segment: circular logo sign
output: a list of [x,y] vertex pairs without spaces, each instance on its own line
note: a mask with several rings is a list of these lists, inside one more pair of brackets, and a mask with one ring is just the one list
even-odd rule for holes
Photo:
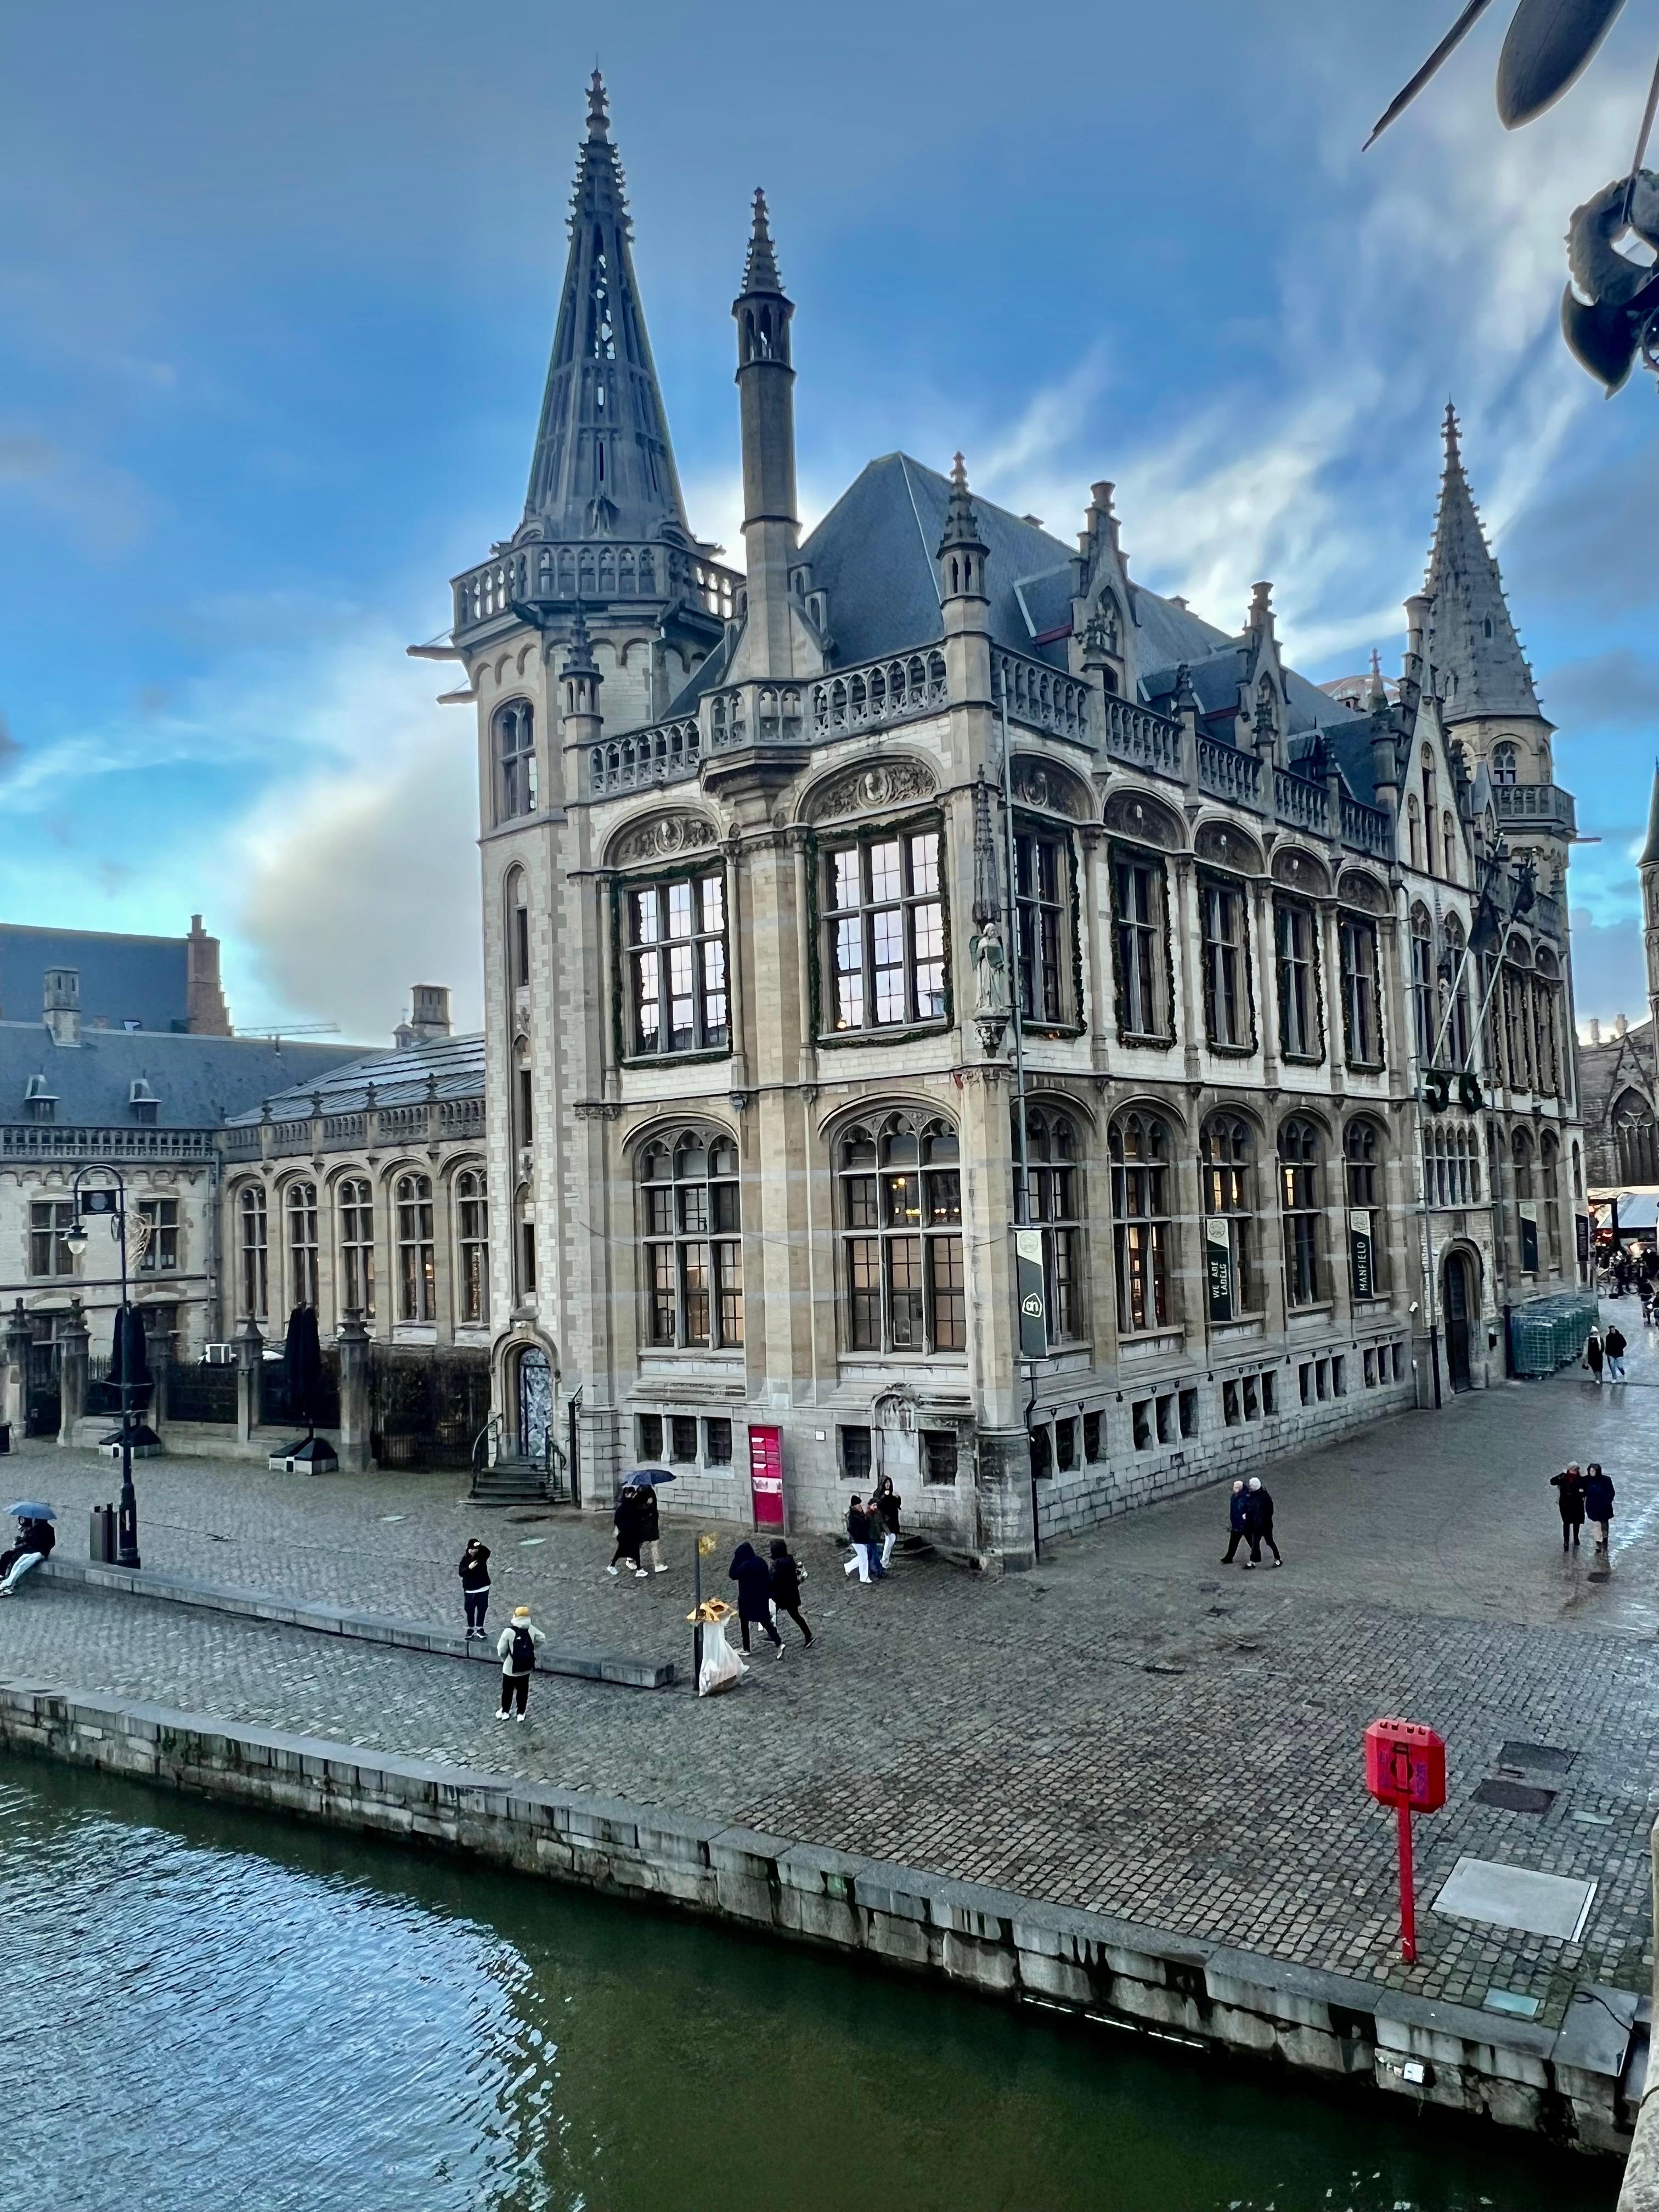
[[1042,1298],[1035,1294],[1027,1296],[1022,1302],[1022,1312],[1030,1317],[1040,1317],[1043,1311],[1043,1304]]

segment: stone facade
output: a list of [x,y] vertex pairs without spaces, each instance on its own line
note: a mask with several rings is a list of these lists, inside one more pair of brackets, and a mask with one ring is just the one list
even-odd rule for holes
[[[749,1446],[776,1429],[794,1525],[836,1526],[852,1492],[892,1474],[914,1523],[987,1562],[1029,1563],[1036,1540],[1502,1374],[1504,1309],[1575,1280],[1583,1183],[1564,873],[1572,819],[1449,426],[1429,590],[1407,607],[1411,645],[1393,696],[1376,672],[1363,712],[1310,686],[1282,660],[1267,586],[1231,636],[1130,582],[1108,484],[1095,485],[1074,550],[912,460],[872,462],[804,544],[794,514],[793,322],[759,195],[737,318],[746,575],[732,577],[688,534],[671,465],[614,516],[605,488],[662,423],[597,79],[536,472],[520,531],[456,584],[453,643],[478,708],[497,1407],[510,1440],[538,1449],[551,1370],[556,1433],[574,1428],[592,1503],[637,1458],[674,1466],[673,1505],[750,1520]],[[1031,1277],[1016,1290],[1023,1085]],[[1022,1351],[1019,1306],[1036,1296],[1047,1348]]]
[[1646,841],[1638,862],[1649,1005],[1649,1018],[1632,1025],[1621,1013],[1604,1037],[1598,1022],[1591,1021],[1588,1042],[1580,1044],[1581,1086],[1590,1183],[1597,1191],[1659,1194],[1659,1066],[1655,1040],[1659,1032],[1659,769],[1656,769]]

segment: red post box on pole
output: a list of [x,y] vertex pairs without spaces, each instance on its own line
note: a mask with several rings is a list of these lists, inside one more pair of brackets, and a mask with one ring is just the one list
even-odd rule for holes
[[1443,1739],[1431,1728],[1397,1718],[1383,1718],[1370,1723],[1364,1732],[1365,1780],[1368,1791],[1379,1802],[1395,1807],[1397,1814],[1401,1909],[1401,1958],[1407,1963],[1416,1962],[1412,1820],[1413,1814],[1434,1812],[1444,1806],[1446,1793],[1446,1747]]

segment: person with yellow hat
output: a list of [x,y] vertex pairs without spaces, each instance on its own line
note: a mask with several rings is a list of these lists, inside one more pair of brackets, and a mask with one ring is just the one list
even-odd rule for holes
[[526,1719],[531,1674],[535,1671],[535,1649],[545,1641],[544,1633],[533,1625],[530,1607],[521,1604],[515,1608],[511,1620],[498,1640],[497,1650],[503,1662],[500,1709],[495,1717],[499,1722],[507,1720],[516,1702],[515,1721],[522,1723]]

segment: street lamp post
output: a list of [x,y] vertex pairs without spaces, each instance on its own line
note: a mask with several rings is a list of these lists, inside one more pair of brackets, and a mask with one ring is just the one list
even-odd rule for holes
[[[120,1436],[122,1480],[118,1516],[118,1562],[123,1568],[140,1568],[136,1493],[132,1480],[128,1331],[127,1204],[125,1176],[114,1165],[91,1164],[76,1172],[70,1191],[75,1218],[64,1240],[78,1257],[88,1243],[85,1218],[112,1218],[118,1244],[120,1272],[120,1321],[118,1328]],[[116,1187],[81,1189],[84,1177],[90,1174],[110,1176]]]

